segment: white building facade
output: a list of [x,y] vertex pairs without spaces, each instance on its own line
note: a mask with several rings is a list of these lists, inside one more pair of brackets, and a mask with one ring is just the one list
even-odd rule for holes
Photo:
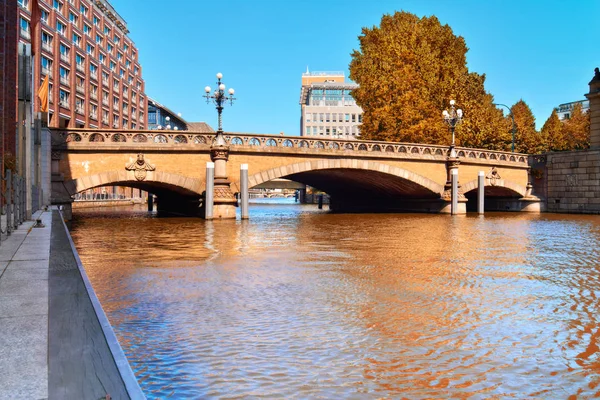
[[345,83],[344,72],[307,72],[302,74],[302,84],[300,100],[301,110],[301,136],[323,137],[345,139],[355,139],[359,137],[363,113],[362,108],[357,105],[350,92],[359,86],[353,83]]

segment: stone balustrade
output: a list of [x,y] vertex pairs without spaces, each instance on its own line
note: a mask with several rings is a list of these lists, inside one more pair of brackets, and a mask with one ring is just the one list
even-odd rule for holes
[[[445,160],[449,150],[448,146],[407,143],[399,143],[375,141],[329,139],[310,137],[232,133],[226,132],[224,136],[231,147],[231,151],[258,152],[285,152],[316,154],[327,154],[338,153],[346,155],[350,152],[355,154],[399,158],[422,158]],[[214,133],[201,133],[188,131],[158,130],[147,131],[139,130],[99,130],[77,129],[52,129],[52,148],[82,149],[99,146],[119,146],[120,150],[126,147],[147,149],[154,147],[164,150],[183,150],[188,151],[192,148],[208,149],[215,135]],[[477,162],[488,161],[505,164],[527,165],[527,155],[523,154],[480,149],[462,148],[456,147],[457,156],[466,160],[471,159]]]

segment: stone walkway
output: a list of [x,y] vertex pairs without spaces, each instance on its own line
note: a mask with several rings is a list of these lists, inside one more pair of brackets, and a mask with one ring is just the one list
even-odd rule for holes
[[[48,399],[48,279],[52,215],[50,211],[37,211],[33,217],[33,221],[26,221],[0,244],[0,399]],[[41,228],[32,228],[37,217],[41,219],[45,227]]]
[[[145,398],[87,277],[58,210],[36,211],[32,220],[24,223],[0,243],[0,400],[31,399],[141,399]],[[40,228],[33,228],[35,219],[40,219],[45,226]]]

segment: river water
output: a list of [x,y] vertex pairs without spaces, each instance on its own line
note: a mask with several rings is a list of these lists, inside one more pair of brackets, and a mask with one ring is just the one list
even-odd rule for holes
[[327,399],[432,398],[501,398],[580,399],[600,396],[599,308],[600,286],[600,216],[507,213],[461,216],[414,214],[333,215],[309,206],[288,204],[252,205],[250,221],[204,221],[199,219],[157,218],[141,210],[78,211],[71,232],[87,273],[139,381],[148,398],[323,398]]

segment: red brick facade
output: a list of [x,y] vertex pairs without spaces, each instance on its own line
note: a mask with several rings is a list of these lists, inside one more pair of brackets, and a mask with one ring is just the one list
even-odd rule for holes
[[[49,76],[50,88],[49,99],[50,127],[73,127],[143,129],[147,127],[147,99],[136,47],[127,35],[129,32],[125,22],[105,0],[58,0],[38,0],[43,18],[37,30],[38,39],[36,47],[34,89],[36,94],[45,76]],[[22,0],[22,5],[17,7],[19,15],[15,31],[19,36],[20,41],[29,43],[32,32],[30,8],[32,0]],[[39,110],[39,101],[36,97],[35,111]]]
[[[17,35],[18,11],[17,0],[5,0],[0,3],[0,132],[2,136],[2,159],[6,158],[9,163],[13,160],[16,149],[16,104],[17,94],[16,90],[17,74],[16,66],[17,62]],[[4,168],[1,168],[3,174]]]

